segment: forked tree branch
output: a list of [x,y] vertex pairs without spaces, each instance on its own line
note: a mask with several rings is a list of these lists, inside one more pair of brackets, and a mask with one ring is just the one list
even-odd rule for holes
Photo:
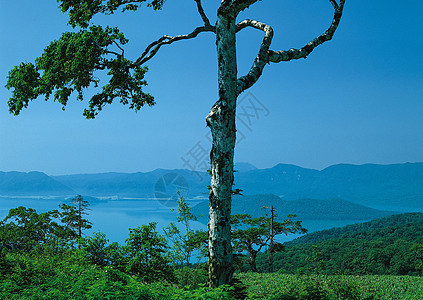
[[272,41],[273,35],[273,30],[270,26],[265,24],[258,21],[252,20],[247,19],[237,24],[237,32],[247,27],[252,27],[261,30],[265,33],[259,52],[255,59],[251,68],[248,74],[239,78],[237,82],[237,93],[238,95],[244,91],[252,86],[259,78],[262,74],[263,70],[265,66],[269,61],[269,48]]
[[[237,85],[237,91],[238,95],[255,84],[260,77],[266,64],[271,62],[276,63],[283,61],[289,61],[294,59],[305,58],[318,46],[327,41],[331,40],[339,24],[342,14],[345,2],[345,0],[340,0],[339,6],[335,0],[329,0],[334,9],[334,16],[330,27],[321,35],[311,41],[303,47],[299,49],[291,49],[284,51],[275,51],[269,50],[273,35],[273,31],[271,27],[258,21],[248,20],[244,20],[237,25],[237,32],[247,27],[252,27],[263,31],[265,35],[258,54],[248,74],[239,78]],[[234,1],[234,3],[238,2],[244,5],[250,5],[256,1],[251,0],[242,1],[242,0]]]
[[205,13],[201,3],[201,0],[193,0],[196,2],[198,11],[206,27],[207,26],[211,26],[210,22]]
[[278,63],[282,61],[289,61],[293,59],[305,58],[318,46],[322,44],[327,41],[331,40],[339,24],[340,20],[342,16],[345,0],[340,0],[339,6],[335,0],[329,0],[334,8],[334,16],[332,22],[330,26],[323,34],[316,38],[311,41],[303,47],[299,49],[294,49],[294,48],[284,51],[269,51],[269,61],[274,63]]
[[205,13],[200,0],[193,0],[196,2],[198,11],[204,23],[204,26],[198,27],[194,29],[191,33],[184,35],[179,35],[174,37],[167,35],[162,36],[162,37],[148,45],[144,51],[141,55],[134,63],[129,66],[129,68],[133,68],[135,66],[139,66],[145,63],[155,56],[156,54],[163,45],[168,45],[173,43],[177,41],[191,39],[197,37],[198,34],[202,32],[216,32],[215,27],[210,24],[210,22]]
[[198,34],[202,32],[215,32],[216,31],[214,26],[208,25],[210,26],[204,26],[195,28],[191,33],[184,35],[180,35],[172,37],[172,36],[165,35],[157,40],[153,42],[149,45],[147,47],[138,59],[132,64],[129,67],[139,66],[143,64],[153,58],[160,48],[164,45],[168,45],[173,43],[177,41],[191,39],[197,37]]
[[121,52],[121,56],[124,56],[124,49],[115,41],[114,40],[114,44],[120,49],[122,53]]

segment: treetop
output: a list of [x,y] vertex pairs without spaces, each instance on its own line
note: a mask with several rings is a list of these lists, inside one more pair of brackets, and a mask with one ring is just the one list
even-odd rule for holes
[[151,7],[155,10],[160,10],[163,6],[165,0],[153,0],[149,1],[145,0],[109,0],[105,1],[101,0],[57,0],[60,8],[63,13],[69,11],[69,20],[68,24],[74,27],[79,26],[86,29],[89,25],[89,22],[95,14],[102,13],[108,15],[112,14],[120,7],[122,7],[122,12],[129,10],[136,11],[143,3],[147,3],[147,7]]
[[[132,62],[124,57],[124,50],[120,47],[128,42],[124,35],[116,28],[97,26],[92,26],[77,32],[65,32],[59,39],[52,42],[44,50],[42,56],[36,59],[35,63],[22,63],[11,70],[8,75],[7,89],[14,88],[12,95],[8,102],[10,112],[17,116],[22,109],[27,107],[30,101],[41,95],[45,95],[46,100],[54,93],[54,100],[63,105],[63,111],[72,92],[77,92],[77,98],[80,102],[84,99],[83,90],[91,86],[98,87],[99,79],[94,76],[94,71],[103,70],[108,70],[109,82],[103,86],[102,91],[94,95],[88,103],[88,108],[84,110],[84,116],[88,119],[94,118],[105,105],[112,103],[115,98],[119,98],[122,104],[129,104],[131,109],[139,110],[144,104],[155,105],[154,98],[149,94],[143,92],[142,88],[147,84],[143,77],[149,68],[136,66],[130,70]],[[108,49],[113,46],[113,50]]]

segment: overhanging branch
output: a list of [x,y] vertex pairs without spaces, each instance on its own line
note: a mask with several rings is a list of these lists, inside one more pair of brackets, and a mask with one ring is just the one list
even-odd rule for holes
[[198,27],[194,29],[191,33],[184,35],[180,35],[172,37],[172,36],[165,35],[157,40],[153,42],[149,45],[147,47],[141,55],[130,67],[138,66],[142,65],[153,57],[163,45],[168,45],[173,43],[177,41],[191,39],[196,37],[199,33],[206,32],[215,32],[215,26],[201,26],[203,27]]
[[282,61],[289,61],[295,59],[305,58],[318,46],[322,44],[327,41],[331,40],[340,22],[342,16],[345,0],[340,0],[339,6],[335,0],[329,0],[334,8],[334,16],[331,25],[323,34],[309,42],[303,47],[299,49],[294,49],[294,48],[284,51],[269,51],[269,61],[274,63],[278,63]]

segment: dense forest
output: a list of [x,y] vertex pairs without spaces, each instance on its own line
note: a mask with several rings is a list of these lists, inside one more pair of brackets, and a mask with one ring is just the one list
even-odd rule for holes
[[[337,274],[356,275],[422,275],[423,213],[406,213],[362,223],[311,233],[290,242],[286,242],[284,251],[276,253],[274,259],[274,268],[282,273],[299,274],[314,272],[333,275]],[[264,272],[267,268],[267,254],[262,254],[257,259],[258,268]]]
[[[283,245],[270,243],[276,235],[307,231],[293,214],[282,221],[274,220],[267,216],[254,218],[247,214],[233,215],[233,248],[236,255],[236,273],[234,287],[224,286],[217,289],[206,288],[207,270],[205,263],[207,235],[204,231],[191,229],[191,223],[198,220],[182,197],[178,201],[178,218],[160,233],[154,222],[135,228],[130,228],[124,245],[109,241],[103,233],[95,233],[89,236],[84,235],[84,231],[92,226],[89,220],[89,203],[78,195],[70,204],[61,204],[57,210],[40,213],[31,208],[21,207],[11,209],[5,219],[0,222],[0,299],[334,299],[386,299],[387,295],[391,297],[393,292],[384,288],[382,282],[387,286],[396,286],[407,295],[417,299],[422,294],[423,242],[423,214],[419,213],[396,215],[364,223],[309,234]],[[273,274],[269,273],[269,252],[273,255]],[[373,275],[380,277],[349,277],[346,275]],[[405,278],[385,275],[413,275]]]

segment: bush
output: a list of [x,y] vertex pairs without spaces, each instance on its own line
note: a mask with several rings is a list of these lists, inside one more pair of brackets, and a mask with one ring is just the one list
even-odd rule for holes
[[127,271],[131,274],[135,275],[140,278],[143,282],[148,283],[159,281],[174,281],[174,274],[169,261],[164,253],[167,247],[164,237],[157,233],[156,228],[156,223],[153,222],[134,229],[129,229],[130,232],[128,240],[126,238],[125,253],[128,259],[127,266]]
[[189,287],[191,289],[196,289],[207,284],[208,278],[208,271],[204,268],[196,268],[182,267],[184,268],[175,270],[175,275],[177,286],[181,288]]

